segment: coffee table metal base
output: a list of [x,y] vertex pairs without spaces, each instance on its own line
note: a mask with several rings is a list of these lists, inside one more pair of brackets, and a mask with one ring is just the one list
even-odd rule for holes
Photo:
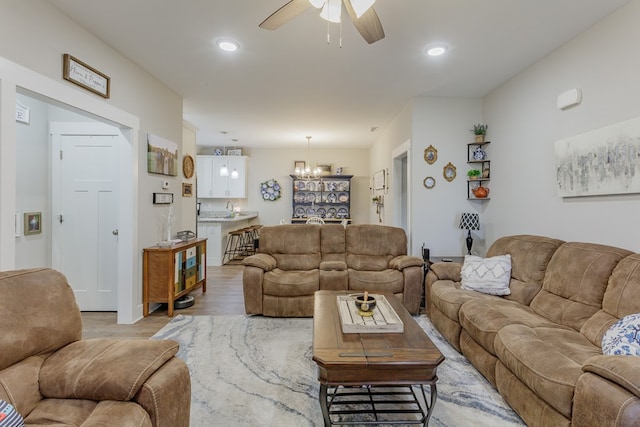
[[[319,397],[325,427],[329,427],[333,425],[352,425],[413,424],[427,426],[431,417],[437,397],[436,377],[430,386],[430,397],[428,401],[425,391],[425,385],[409,386],[328,386],[321,383]],[[416,393],[416,387],[421,393],[424,406]],[[400,415],[410,419],[400,419]]]

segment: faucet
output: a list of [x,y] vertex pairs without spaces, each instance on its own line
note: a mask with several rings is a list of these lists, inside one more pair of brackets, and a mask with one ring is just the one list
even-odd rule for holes
[[[227,202],[225,210],[229,210],[233,211],[235,207],[233,202],[230,200],[228,201]],[[229,205],[231,205],[231,209],[229,209]]]

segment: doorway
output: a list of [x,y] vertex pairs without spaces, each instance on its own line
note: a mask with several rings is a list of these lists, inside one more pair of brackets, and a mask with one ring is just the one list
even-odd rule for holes
[[393,212],[393,225],[404,229],[407,235],[408,247],[408,252],[410,255],[412,251],[411,232],[411,182],[410,167],[411,153],[410,149],[412,141],[408,140],[392,151],[392,178],[391,182],[393,198],[392,206]]

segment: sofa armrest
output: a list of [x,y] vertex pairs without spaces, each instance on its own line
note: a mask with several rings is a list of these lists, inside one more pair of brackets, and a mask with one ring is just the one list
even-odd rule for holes
[[602,356],[595,356],[588,359],[583,363],[582,370],[585,372],[590,372],[617,384],[630,392],[640,399],[640,365],[636,356],[629,356],[604,355]]
[[420,258],[415,256],[404,255],[400,255],[393,258],[389,261],[389,268],[394,269],[401,271],[409,267],[421,267],[424,265],[424,261]]
[[347,267],[346,262],[342,261],[321,261],[319,267],[320,270],[325,271],[346,271]]
[[432,281],[441,280],[450,280],[454,282],[461,282],[461,275],[462,263],[450,262],[438,262],[432,264],[429,268],[429,274],[435,275],[434,280]]
[[146,380],[157,370],[177,353],[180,344],[171,340],[158,340],[136,339],[128,340],[106,339],[91,339],[74,342],[51,354],[43,363],[39,374],[40,391],[43,396],[50,398],[73,398],[78,399],[127,401],[132,399]]
[[245,257],[242,261],[243,266],[249,266],[259,268],[265,271],[270,271],[276,268],[277,264],[275,258],[270,255],[264,253],[260,253]]
[[189,370],[185,362],[177,357],[173,357],[159,369],[150,376],[133,399],[148,412],[154,427],[189,427],[191,396],[191,383]]

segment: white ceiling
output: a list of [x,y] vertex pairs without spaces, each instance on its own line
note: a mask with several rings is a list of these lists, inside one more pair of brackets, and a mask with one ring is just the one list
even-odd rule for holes
[[[114,48],[158,78],[184,98],[184,117],[199,130],[197,140],[199,145],[280,146],[306,145],[305,135],[313,135],[312,144],[317,147],[368,147],[380,133],[370,131],[372,127],[384,128],[413,96],[450,96],[481,97],[630,0],[377,0],[375,7],[386,34],[385,38],[371,45],[364,42],[348,19],[342,25],[342,49],[338,44],[339,25],[330,26],[331,43],[327,45],[327,25],[312,7],[276,31],[261,30],[257,25],[288,0],[49,0],[52,4]],[[445,42],[450,50],[445,56],[433,58],[423,55],[423,49],[434,42]],[[229,36],[240,42],[240,49],[232,54],[218,50],[214,40]]]

